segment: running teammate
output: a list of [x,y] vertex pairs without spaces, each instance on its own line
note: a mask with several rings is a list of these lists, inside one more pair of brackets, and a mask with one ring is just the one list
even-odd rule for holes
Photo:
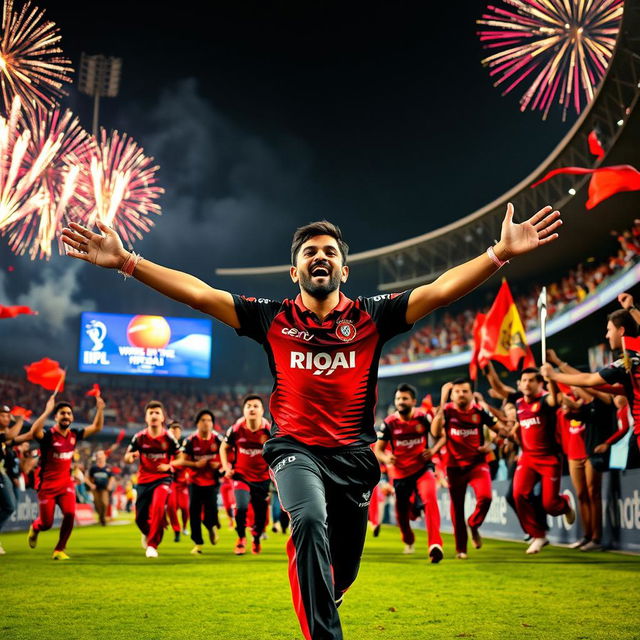
[[[178,466],[175,458],[171,463],[171,470],[173,475],[173,479],[170,492],[167,503],[167,513],[171,527],[174,533],[174,542],[180,542],[181,532],[188,535],[187,524],[190,519],[189,503],[190,497],[189,489],[190,478],[189,469],[185,466]],[[174,421],[167,426],[169,432],[175,439],[181,449],[185,439],[182,436],[182,427],[179,422]],[[182,518],[182,526],[179,519],[180,514]]]
[[189,503],[191,538],[195,545],[190,552],[195,555],[202,554],[202,547],[204,543],[202,532],[202,523],[207,529],[210,544],[215,545],[218,540],[217,529],[221,528],[218,518],[218,501],[219,471],[221,467],[220,452],[221,440],[213,431],[215,419],[213,413],[207,409],[202,409],[195,418],[196,432],[184,440],[178,460],[174,464],[179,468],[189,468],[191,480],[189,492]]
[[514,497],[519,518],[525,530],[533,539],[526,551],[527,555],[539,553],[548,543],[545,530],[540,527],[531,499],[535,484],[540,478],[542,487],[542,504],[545,511],[552,516],[564,515],[569,525],[575,521],[575,514],[566,496],[560,494],[560,485],[562,470],[560,439],[556,426],[556,398],[557,390],[555,384],[550,383],[550,393],[543,393],[543,377],[536,368],[524,368],[520,374],[519,381],[519,388],[523,395],[515,404],[517,422],[514,430],[522,449],[522,454],[518,461],[514,477]]
[[166,520],[165,511],[171,487],[172,478],[171,461],[177,454],[179,446],[174,437],[164,428],[165,416],[164,408],[161,402],[153,400],[145,406],[145,418],[146,428],[134,435],[124,455],[124,462],[131,465],[135,460],[139,460],[136,507],[136,524],[142,533],[142,544],[147,558],[158,558],[157,548],[162,540]]
[[[104,421],[104,401],[100,396],[96,396],[96,413],[92,424],[84,429],[71,428],[74,418],[71,404],[64,401],[56,403],[54,394],[49,397],[43,414],[36,419],[31,428],[31,435],[39,444],[41,455],[40,479],[38,488],[39,516],[31,525],[28,536],[28,543],[31,548],[36,548],[39,532],[49,530],[53,524],[55,505],[59,506],[63,516],[59,538],[52,556],[53,560],[66,560],[70,557],[65,552],[66,546],[74,525],[76,500],[75,486],[71,474],[72,461],[78,440],[86,438],[101,431]],[[45,427],[45,421],[53,413],[54,427]]]
[[111,468],[107,463],[107,457],[105,451],[99,449],[95,455],[95,463],[90,467],[87,478],[87,484],[92,493],[94,503],[94,507],[98,516],[100,525],[106,526],[109,514],[110,498],[111,494],[115,487],[115,477]]
[[[379,461],[388,466],[393,464],[393,484],[395,492],[396,517],[405,545],[404,553],[413,553],[415,536],[410,525],[411,496],[417,492],[424,506],[425,519],[428,536],[428,556],[433,564],[440,562],[443,557],[442,538],[440,532],[440,516],[436,492],[436,482],[432,457],[444,443],[444,438],[430,449],[429,444],[431,421],[425,410],[416,408],[417,398],[416,388],[408,384],[400,384],[396,389],[394,400],[396,411],[385,419],[382,427],[378,433],[378,440],[375,447],[375,453]],[[389,444],[391,453],[384,451]]]
[[[269,468],[262,455],[263,448],[270,435],[268,422],[264,417],[264,409],[262,399],[257,395],[248,395],[243,400],[243,417],[227,430],[220,450],[222,465],[225,475],[233,480],[236,508],[235,519],[238,538],[234,550],[235,555],[243,555],[246,551],[246,526],[247,512],[250,503],[253,510],[252,545],[252,553],[257,554],[261,552],[261,536],[264,531],[267,518],[270,480]],[[228,454],[231,449],[234,453],[234,463],[230,463]]]
[[[484,426],[497,433],[506,432],[506,427],[475,402],[471,382],[466,379],[459,379],[443,385],[441,393],[441,402],[433,421],[432,430],[437,437],[444,436],[446,443],[446,470],[451,500],[450,510],[454,531],[457,559],[467,559],[467,523],[471,534],[473,545],[477,550],[483,545],[479,529],[487,514],[492,501],[491,476],[486,457],[493,448],[493,444],[484,440]],[[466,488],[470,485],[475,495],[476,503],[474,511],[465,523],[464,507]]]
[[546,206],[521,225],[513,223],[513,205],[508,204],[499,242],[476,258],[447,271],[432,283],[400,294],[387,294],[351,300],[339,291],[350,275],[347,260],[348,247],[337,227],[325,220],[297,229],[292,243],[290,276],[301,292],[296,298],[279,301],[238,296],[213,288],[192,276],[152,263],[126,251],[114,230],[99,222],[99,234],[74,223],[63,231],[63,241],[71,248],[66,255],[132,276],[164,294],[211,315],[264,345],[276,383],[270,401],[274,438],[264,447],[264,455],[271,467],[283,507],[290,513],[292,535],[288,544],[292,595],[304,638],[341,640],[342,634],[337,607],[357,574],[366,533],[369,498],[380,474],[378,462],[368,445],[375,441],[374,423],[378,358],[383,344],[438,307],[447,305],[474,289],[497,271],[509,259],[557,239],[556,229],[560,226],[559,213]]

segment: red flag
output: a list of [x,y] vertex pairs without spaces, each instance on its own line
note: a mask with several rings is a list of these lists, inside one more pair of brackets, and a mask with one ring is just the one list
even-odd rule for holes
[[577,167],[567,167],[553,170],[531,186],[533,188],[559,174],[572,174],[579,175],[592,174],[588,191],[589,197],[586,205],[586,209],[592,209],[603,201],[620,192],[640,190],[640,172],[630,165],[619,165],[595,169],[588,169]]
[[56,392],[64,390],[64,380],[67,373],[62,369],[57,361],[46,358],[41,359],[41,360],[25,366],[28,381],[39,385],[48,390]]
[[101,397],[101,390],[98,383],[94,383],[92,387],[89,391],[86,392],[85,396]]
[[473,340],[473,347],[471,359],[469,366],[469,376],[472,381],[476,381],[478,377],[478,357],[480,348],[481,336],[481,331],[485,321],[486,314],[482,313],[478,313],[474,320],[472,332]]
[[635,352],[640,354],[640,337],[634,337],[622,336],[622,344],[624,349]]
[[120,444],[120,443],[124,438],[126,435],[126,431],[123,427],[119,432],[117,437],[116,440],[116,444]]
[[555,384],[556,384],[558,388],[562,393],[566,395],[573,396],[573,394],[570,386],[564,383],[562,383],[558,381],[557,380]]
[[501,363],[509,370],[514,371],[518,369],[519,363],[523,360],[522,367],[529,367],[536,366],[532,353],[526,342],[525,331],[506,280],[504,280],[491,308],[486,315],[485,319],[480,331],[480,347],[477,360],[480,367],[485,367],[489,360],[495,360]]
[[600,143],[595,130],[592,130],[588,136],[588,144],[590,152],[599,159],[605,156],[605,152]]
[[36,315],[39,313],[33,310],[27,306],[4,306],[0,305],[0,319],[13,318],[21,314]]
[[425,395],[421,402],[421,408],[425,410],[427,413],[432,414],[434,409],[433,402],[431,394],[426,394],[428,395]]
[[33,414],[32,410],[29,410],[20,406],[17,406],[17,405],[12,408],[10,414],[17,417],[22,416],[26,419],[27,419]]

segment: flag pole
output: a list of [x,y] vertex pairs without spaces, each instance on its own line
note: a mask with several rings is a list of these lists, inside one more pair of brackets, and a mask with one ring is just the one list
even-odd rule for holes
[[546,286],[543,286],[538,299],[537,304],[539,312],[541,337],[541,360],[542,364],[546,364],[546,331],[547,309],[547,295]]

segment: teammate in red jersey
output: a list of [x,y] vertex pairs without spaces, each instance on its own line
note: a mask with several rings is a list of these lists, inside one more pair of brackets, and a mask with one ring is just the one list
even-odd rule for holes
[[[432,430],[437,437],[445,436],[446,444],[446,472],[451,500],[450,510],[454,531],[457,559],[467,559],[467,523],[470,530],[474,547],[478,549],[483,545],[479,529],[489,510],[492,501],[491,476],[486,457],[493,447],[490,442],[485,442],[484,433],[485,426],[497,433],[506,432],[506,427],[475,402],[471,382],[466,379],[459,379],[442,386],[441,402],[433,421]],[[474,511],[465,523],[464,507],[466,488],[470,485],[475,495],[476,503]]]
[[179,468],[188,468],[191,474],[190,497],[189,507],[190,513],[191,538],[195,546],[190,552],[195,555],[202,554],[202,548],[204,541],[202,535],[202,523],[208,531],[209,540],[213,546],[218,542],[217,529],[221,527],[218,518],[218,502],[219,471],[221,467],[220,450],[221,440],[213,430],[215,420],[212,412],[207,409],[202,409],[197,415],[195,421],[197,431],[183,441],[179,458],[174,464]]
[[130,464],[139,459],[136,507],[136,523],[142,534],[142,544],[147,558],[158,558],[157,548],[162,540],[166,521],[165,511],[171,487],[172,478],[171,461],[176,455],[179,449],[178,441],[164,428],[165,416],[164,408],[161,402],[153,400],[145,406],[145,418],[146,428],[134,435],[124,455],[124,462]]
[[292,535],[287,546],[294,605],[305,639],[339,640],[343,637],[337,608],[357,574],[366,533],[370,493],[380,477],[379,465],[368,445],[375,441],[374,425],[378,360],[384,342],[409,329],[417,320],[465,295],[493,275],[508,260],[556,240],[560,213],[546,206],[522,224],[513,223],[514,207],[508,204],[499,242],[477,257],[442,274],[433,282],[399,294],[386,294],[351,300],[339,291],[350,275],[347,260],[348,248],[338,227],[324,220],[297,229],[292,240],[290,276],[300,289],[298,297],[281,301],[237,296],[210,286],[191,275],[160,266],[126,251],[116,231],[98,222],[99,234],[74,223],[62,232],[68,256],[132,276],[164,294],[211,315],[261,344],[267,353],[275,382],[270,404],[273,437],[262,451],[271,468],[283,508],[290,513]]
[[[190,470],[185,466],[180,466],[176,464],[176,458],[171,463],[171,469],[173,476],[173,481],[171,485],[171,491],[167,503],[167,513],[171,527],[174,533],[174,542],[180,542],[181,531],[188,535],[187,524],[189,521],[189,500]],[[180,447],[182,447],[184,440],[182,436],[182,427],[179,422],[175,421],[168,425],[168,431],[175,439]],[[181,526],[179,515],[183,518]]]
[[[30,431],[32,438],[39,442],[41,467],[38,490],[39,506],[39,516],[31,525],[28,536],[28,543],[31,548],[36,548],[39,533],[51,528],[54,518],[54,509],[57,504],[63,515],[58,542],[52,556],[54,560],[66,560],[70,557],[64,552],[74,524],[76,501],[75,486],[71,474],[73,457],[78,440],[90,437],[102,429],[104,422],[104,401],[100,396],[96,396],[96,413],[92,424],[84,429],[71,428],[74,418],[71,404],[64,401],[56,403],[55,393],[49,398],[43,413],[33,424]],[[45,427],[45,421],[53,413],[54,427]]]
[[525,530],[533,539],[526,551],[527,555],[539,553],[548,543],[545,530],[541,528],[535,516],[535,511],[530,498],[537,480],[541,478],[543,507],[547,513],[553,516],[564,515],[569,525],[575,521],[575,514],[566,496],[560,494],[560,485],[562,470],[560,440],[556,424],[556,399],[557,389],[554,383],[550,383],[550,393],[543,394],[543,377],[536,368],[524,368],[520,374],[518,387],[524,396],[515,401],[517,420],[514,432],[523,450],[514,475],[514,497],[519,518]]
[[[252,553],[257,554],[261,551],[260,537],[264,531],[267,517],[270,479],[269,468],[262,455],[263,448],[270,435],[268,422],[264,418],[264,409],[262,399],[257,395],[248,395],[243,400],[243,417],[227,430],[220,450],[222,465],[225,475],[233,480],[236,508],[235,519],[238,538],[234,551],[235,555],[243,555],[246,550],[246,525],[247,511],[251,503],[254,516],[252,531]],[[230,450],[234,450],[235,458],[232,466],[228,455]]]
[[[416,408],[417,398],[416,389],[409,384],[399,384],[393,400],[397,411],[385,418],[384,423],[378,434],[378,440],[375,447],[375,453],[379,461],[386,465],[393,465],[393,482],[396,498],[396,517],[405,545],[404,553],[413,553],[415,537],[410,525],[410,498],[417,491],[424,506],[426,524],[428,535],[428,555],[432,563],[439,563],[443,557],[442,538],[440,532],[440,514],[437,501],[436,486],[432,457],[442,446],[444,439],[429,449],[429,440],[431,421],[425,410]],[[388,444],[392,448],[390,453],[384,452]]]

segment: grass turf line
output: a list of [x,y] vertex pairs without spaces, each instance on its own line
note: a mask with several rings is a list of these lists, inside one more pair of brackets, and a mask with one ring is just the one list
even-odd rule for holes
[[[4,640],[199,640],[301,640],[288,586],[284,536],[271,532],[260,556],[233,556],[235,533],[223,527],[217,547],[205,545],[203,557],[190,556],[191,540],[174,543],[172,531],[167,531],[157,559],[146,559],[139,543],[139,534],[134,525],[75,528],[68,549],[71,561],[57,562],[49,559],[58,536],[57,530],[40,534],[37,550],[27,548],[26,533],[4,534],[1,540],[8,554],[0,557],[0,637]],[[409,640],[450,638],[611,640],[639,638],[637,607],[640,560],[636,557],[610,553],[587,553],[549,546],[536,557],[524,556],[525,544],[486,540],[482,550],[470,549],[468,561],[454,559],[452,536],[445,535],[445,560],[437,566],[427,563],[425,532],[417,532],[416,555],[404,556],[397,528],[384,526],[379,538],[368,537],[360,573],[340,610],[346,640]]]

